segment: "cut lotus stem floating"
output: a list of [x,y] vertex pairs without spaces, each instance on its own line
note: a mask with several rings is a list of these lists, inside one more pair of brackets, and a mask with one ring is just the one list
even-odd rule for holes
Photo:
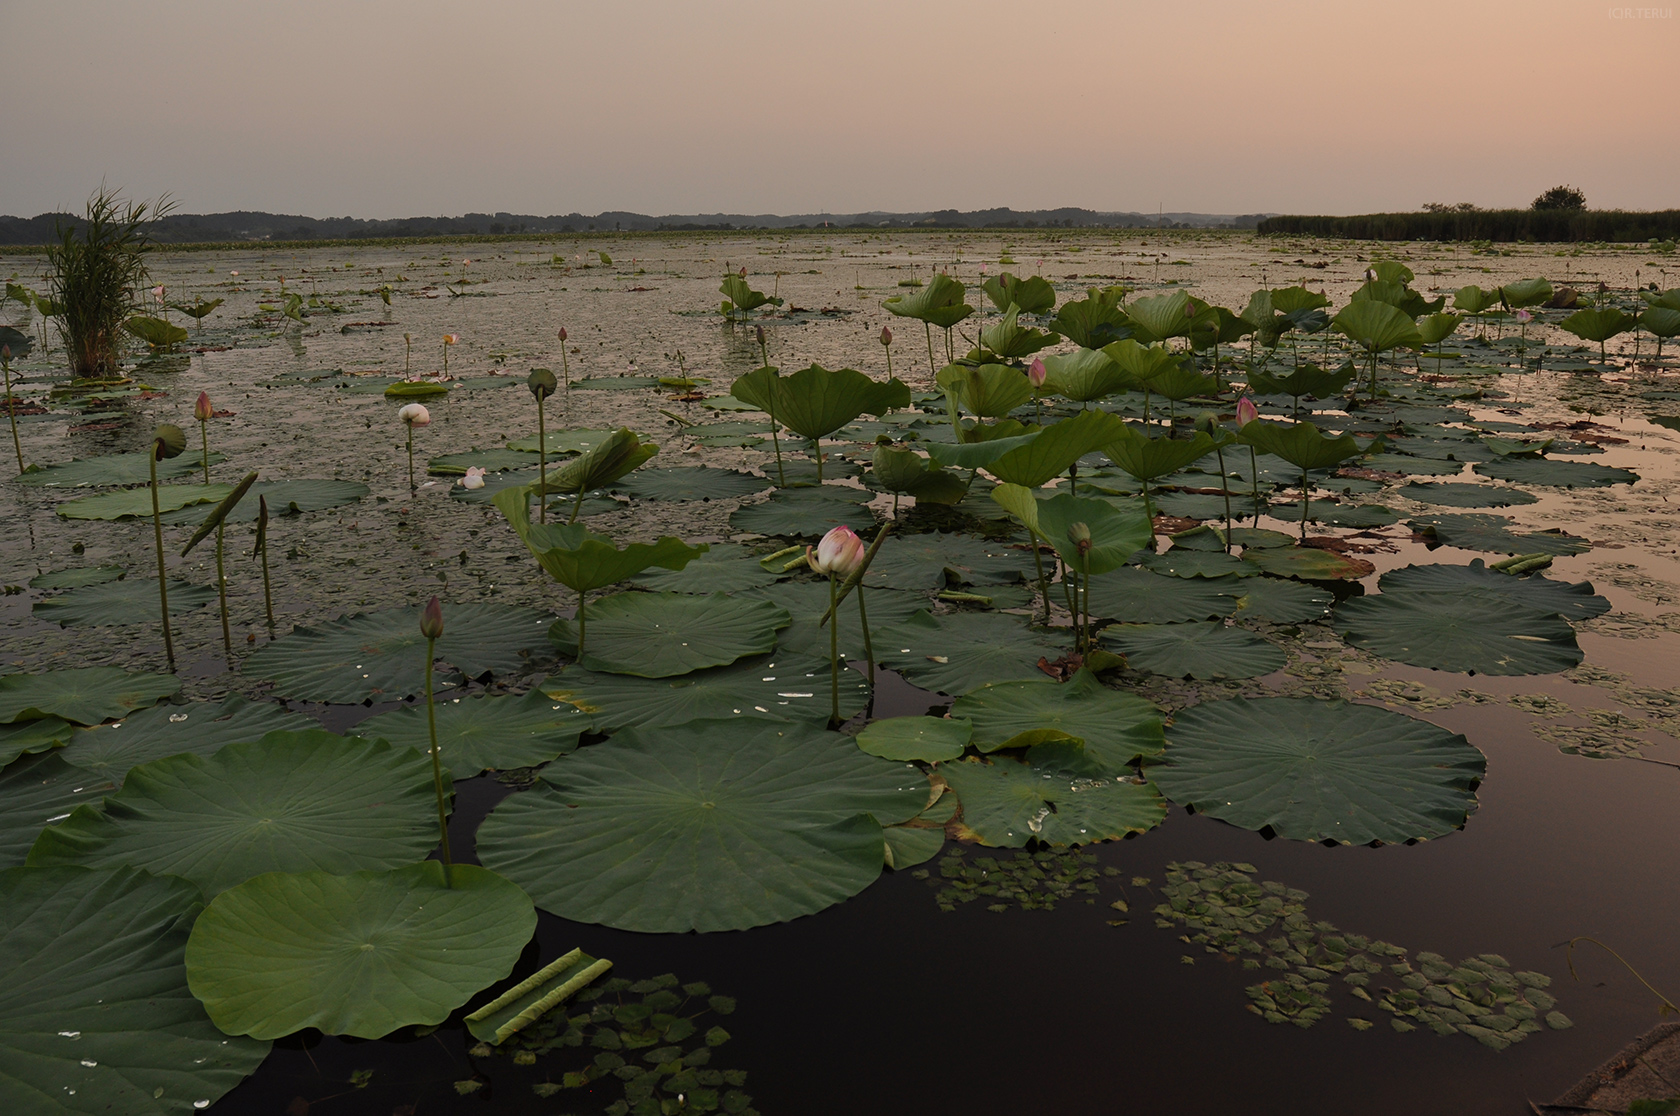
[[612,968],[612,961],[592,957],[579,949],[573,949],[463,1019],[470,1032],[480,1040],[498,1045],[538,1020]]
[[148,459],[150,475],[150,487],[162,625],[168,666],[173,672],[175,665],[167,590],[167,577],[161,529],[161,518],[156,463],[160,460],[172,459],[184,451],[187,437],[179,427],[171,424],[161,424],[155,429]]
[[267,546],[267,531],[269,520],[269,515],[265,496],[259,494],[259,508],[255,541],[253,551],[260,558],[263,583],[266,623],[272,637],[275,621],[272,606],[272,598]]
[[424,668],[424,690],[440,839],[440,852],[447,887],[453,888],[452,861],[447,821],[441,762],[436,727],[433,688],[433,677],[436,641],[445,632],[440,600],[434,596],[423,609],[420,618],[420,630],[427,642],[426,660]]
[[555,392],[557,386],[553,373],[547,368],[536,368],[527,377],[527,385],[537,403],[539,432],[538,445],[539,463],[538,502],[540,523],[546,523],[547,488],[546,479],[546,445],[545,400]]
[[408,467],[411,495],[417,492],[414,471],[413,444],[413,431],[416,426],[425,427],[431,420],[428,409],[424,405],[417,403],[408,403],[398,410],[397,417],[405,424],[408,459]]

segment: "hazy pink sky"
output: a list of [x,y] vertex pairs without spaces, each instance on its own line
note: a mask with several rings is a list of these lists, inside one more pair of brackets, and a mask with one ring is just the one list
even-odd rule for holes
[[1680,25],[1673,6],[1637,9],[1588,0],[1462,0],[1124,3],[1119,0],[867,0],[722,4],[683,0],[496,0],[243,3],[230,0],[0,0],[1,211],[23,215],[79,205],[101,180],[143,197],[169,190],[190,213],[245,208],[323,216],[379,217],[476,211],[804,212],[1076,205],[1103,210],[1351,212],[1416,208],[1428,200],[1519,206],[1560,181],[1583,187],[1593,207],[1680,207]]

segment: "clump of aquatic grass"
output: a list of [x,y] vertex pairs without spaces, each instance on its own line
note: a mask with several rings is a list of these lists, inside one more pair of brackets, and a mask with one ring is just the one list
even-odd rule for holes
[[149,278],[144,256],[151,245],[147,226],[173,208],[166,196],[155,202],[122,202],[115,192],[100,189],[88,202],[82,223],[57,228],[57,242],[48,247],[48,259],[54,273],[52,278],[53,300],[61,310],[61,324],[73,375],[80,378],[110,378],[118,367],[122,325],[133,309],[137,292]]

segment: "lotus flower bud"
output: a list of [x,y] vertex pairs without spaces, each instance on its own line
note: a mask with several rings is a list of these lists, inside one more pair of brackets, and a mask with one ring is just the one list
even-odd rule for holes
[[443,344],[452,346],[457,343],[459,339],[458,334],[452,333],[447,333],[443,335]]
[[1239,426],[1245,426],[1250,422],[1258,420],[1259,416],[1258,407],[1248,395],[1244,395],[1238,402],[1236,406],[1236,418]]
[[0,360],[8,364],[12,358],[12,354],[9,345],[0,345]]
[[1092,549],[1092,535],[1089,527],[1084,521],[1077,521],[1069,525],[1067,533],[1069,541],[1073,543],[1077,551],[1081,554],[1086,554]]
[[861,563],[866,549],[860,537],[849,527],[842,525],[831,530],[823,536],[815,550],[807,547],[807,560],[811,569],[817,573],[843,577],[849,576]]
[[1519,322],[1526,323],[1532,321],[1533,317],[1532,313],[1525,309],[1519,309],[1515,311],[1514,316]]
[[879,336],[880,343],[884,346],[888,346],[892,343],[893,337],[892,331],[884,325]]
[[444,634],[443,614],[441,604],[438,598],[434,595],[423,609],[420,618],[420,630],[422,635],[429,640],[436,640]]
[[756,340],[762,349],[766,343],[766,334],[763,325],[755,326]]
[[552,371],[546,368],[537,368],[532,370],[527,379],[527,385],[534,397],[540,401],[552,395],[557,388],[557,381]]
[[213,416],[214,412],[211,401],[206,392],[201,391],[196,401],[194,411],[195,420],[201,423],[207,422]]
[[1374,269],[1367,269],[1363,275],[1368,282],[1377,280],[1377,274]]
[[744,279],[747,275],[747,268],[743,265],[739,270],[739,276]]
[[1047,377],[1047,371],[1046,367],[1041,359],[1035,358],[1029,366],[1027,373],[1029,381],[1034,389],[1042,389]]
[[154,431],[153,451],[156,460],[164,460],[173,458],[184,452],[186,445],[186,436],[180,428],[172,424],[160,424]]
[[411,427],[428,425],[431,420],[428,409],[424,405],[417,403],[409,403],[400,408],[397,414],[398,419]]
[[460,483],[463,488],[469,490],[475,490],[482,489],[485,485],[484,477],[487,470],[480,467],[469,467]]
[[234,277],[238,277],[241,273],[237,270],[231,270],[230,275]]
[[1219,428],[1218,416],[1214,412],[1205,410],[1197,414],[1194,425],[1195,429],[1211,436],[1215,435]]
[[558,330],[558,338],[562,343],[566,342],[568,335],[568,331],[563,327]]

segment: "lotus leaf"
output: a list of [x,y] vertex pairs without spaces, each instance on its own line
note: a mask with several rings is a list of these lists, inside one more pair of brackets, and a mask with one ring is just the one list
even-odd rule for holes
[[[925,447],[934,461],[945,467],[974,469],[988,466],[1003,456],[1020,448],[1030,446],[1043,431],[1033,430],[1029,433],[984,437],[971,442],[953,443],[929,442]],[[992,427],[981,427],[965,432],[971,434],[993,434],[1014,420],[1007,420]]]
[[35,674],[18,673],[0,676],[0,724],[54,716],[79,724],[94,725],[149,706],[180,691],[181,681],[172,675],[129,672],[112,666],[56,670]]
[[0,813],[0,867],[23,865],[31,846],[46,827],[66,818],[83,803],[97,803],[103,795],[116,788],[109,780],[71,765],[54,749],[39,754],[27,755],[0,770],[0,801],[5,807]]
[[696,467],[639,470],[614,485],[614,489],[638,499],[673,501],[728,499],[751,495],[771,487],[769,480],[746,473],[730,470],[702,466]]
[[1020,326],[1018,322],[1019,307],[1011,305],[1000,320],[980,331],[980,351],[1008,360],[1023,358],[1058,342],[1060,338],[1055,334]]
[[53,589],[76,588],[103,584],[123,578],[128,571],[124,566],[93,566],[89,567],[73,567],[38,575],[29,581],[29,587],[37,589]]
[[1194,314],[1189,292],[1179,291],[1173,293],[1135,299],[1124,308],[1134,328],[1134,336],[1148,342],[1161,342],[1174,337],[1188,336]]
[[447,394],[450,389],[449,385],[438,381],[396,381],[386,385],[383,390],[383,395],[389,399],[424,399]]
[[[769,602],[719,593],[702,596],[674,593],[625,592],[606,597],[590,607],[588,636],[579,664],[592,671],[661,679],[712,667],[727,665],[743,657],[767,653],[776,646],[776,632],[791,623],[790,613]],[[556,621],[549,633],[552,641],[568,655],[577,655],[578,627],[571,620]]]
[[511,488],[496,495],[495,504],[542,567],[559,582],[580,593],[609,586],[654,566],[678,570],[707,550],[705,544],[693,549],[672,536],[663,537],[654,543],[628,543],[621,550],[612,539],[589,532],[580,525],[531,524],[527,502],[522,492]]
[[1555,611],[1528,607],[1507,594],[1471,587],[1455,592],[1401,590],[1347,601],[1336,608],[1334,624],[1348,642],[1383,657],[1411,665],[1447,671],[1496,675],[1554,674],[1579,664],[1582,659],[1571,624]]
[[982,752],[1029,747],[1065,736],[1083,739],[1086,756],[1109,773],[1116,773],[1139,757],[1158,753],[1163,746],[1162,715],[1154,704],[1140,697],[1106,687],[1088,670],[1082,668],[1064,683],[1043,677],[989,683],[972,690],[952,703],[951,717],[968,719],[973,725],[973,743]]
[[1392,843],[1435,838],[1462,827],[1476,804],[1474,790],[1485,772],[1486,758],[1462,737],[1418,719],[1377,707],[1305,698],[1241,698],[1201,703],[1178,713],[1168,734],[1168,750],[1145,771],[1170,800],[1245,829],[1273,833],[1284,838],[1349,844]]
[[1356,374],[1350,361],[1334,371],[1328,371],[1310,363],[1303,363],[1285,375],[1273,375],[1257,370],[1249,373],[1248,384],[1250,390],[1266,394],[1287,394],[1295,397],[1308,396],[1325,399],[1343,390]]
[[1327,591],[1299,582],[1264,576],[1244,579],[1223,590],[1237,605],[1235,619],[1254,619],[1283,624],[1295,624],[1316,621],[1328,616],[1335,597]]
[[1477,507],[1502,507],[1536,503],[1538,498],[1524,490],[1500,486],[1450,482],[1436,483],[1411,482],[1393,491],[1398,495],[1432,505],[1472,508]]
[[1387,302],[1370,299],[1363,299],[1351,302],[1336,315],[1332,323],[1338,331],[1372,354],[1378,353],[1400,347],[1422,347],[1422,339],[1411,316]]
[[[340,480],[304,479],[299,480],[258,482],[252,485],[246,495],[226,516],[224,522],[234,524],[255,522],[258,516],[259,497],[265,497],[272,516],[296,515],[351,504],[371,491],[365,484]],[[197,525],[204,522],[210,511],[200,506],[191,506],[163,515],[163,523]]]
[[936,617],[924,611],[900,623],[884,626],[874,633],[874,647],[882,665],[899,672],[916,686],[957,696],[992,681],[1032,677],[1041,658],[1058,659],[1068,650],[1058,641],[1029,627],[1023,620],[1011,616],[979,613],[961,613]]
[[655,934],[744,929],[814,913],[854,895],[873,882],[883,868],[883,826],[914,817],[928,803],[928,781],[916,767],[869,757],[844,737],[782,722],[731,719],[692,721],[680,734],[629,728],[542,771],[539,788],[502,801],[479,828],[478,853],[484,862],[523,886],[543,909],[565,918]]
[[1189,439],[1152,438],[1130,426],[1124,426],[1116,439],[1103,448],[1103,452],[1117,467],[1138,480],[1146,482],[1173,474],[1214,451],[1214,443],[1208,435],[1199,430]]
[[[18,478],[19,483],[32,486],[52,488],[71,488],[138,485],[150,484],[150,453],[138,452],[106,455],[39,467],[33,467]],[[159,482],[200,473],[204,459],[201,453],[183,454],[156,463]],[[220,453],[211,453],[209,461],[212,466],[222,463],[225,459]],[[150,510],[148,495],[147,514]]]
[[990,764],[958,763],[941,765],[940,773],[962,801],[962,830],[982,843],[994,847],[1023,847],[1035,839],[1052,846],[1080,845],[1118,839],[1154,828],[1165,818],[1166,805],[1152,786],[1137,784],[1124,777],[1098,776],[1065,772],[1060,764],[1031,762],[1042,745],[1030,751],[1026,764],[1003,758]]
[[1047,394],[1059,395],[1075,402],[1096,401],[1132,385],[1133,379],[1104,351],[1083,347],[1072,353],[1055,354],[1044,358],[1047,376],[1042,390]]
[[942,273],[934,275],[927,284],[913,295],[889,297],[883,301],[884,308],[894,315],[925,321],[928,325],[949,329],[974,312],[974,308],[964,302],[966,290],[962,283]]
[[557,456],[580,454],[600,447],[612,439],[616,431],[603,429],[548,430],[539,444],[539,435],[533,435],[507,443],[507,450],[536,454],[540,448],[552,459]]
[[973,728],[967,720],[955,717],[945,718],[926,716],[900,716],[870,722],[856,737],[858,747],[869,754],[883,759],[902,762],[917,761],[932,763],[954,759],[961,756],[970,740]]
[[1373,566],[1364,560],[1321,549],[1305,547],[1247,548],[1242,555],[1243,561],[1252,564],[1264,573],[1286,578],[1299,578],[1311,581],[1336,580],[1357,580],[1374,572]]
[[[829,664],[826,659],[778,652],[773,661],[755,660],[669,679],[645,679],[628,675],[597,674],[574,666],[544,683],[543,691],[554,699],[568,704],[588,715],[598,731],[612,733],[628,728],[679,729],[693,721],[730,718],[750,720],[775,719],[826,727],[829,716]],[[860,672],[841,672],[842,716],[865,706],[870,698],[867,681]],[[821,643],[826,654],[826,634]]]
[[939,372],[937,380],[941,388],[954,397],[958,405],[973,415],[985,418],[1002,417],[1033,399],[1033,388],[1025,376],[1014,368],[1001,364],[985,364],[975,367],[951,363]]
[[121,785],[132,767],[170,756],[189,752],[207,757],[229,743],[256,741],[271,731],[295,732],[319,727],[317,721],[272,702],[252,701],[236,695],[220,703],[163,704],[129,714],[118,723],[77,730],[62,755],[72,765]]
[[1499,288],[1500,298],[1509,309],[1515,309],[1543,304],[1553,298],[1554,290],[1552,284],[1543,278],[1535,278],[1510,283]]
[[874,514],[861,503],[873,497],[869,491],[833,485],[778,489],[764,502],[740,507],[730,516],[729,525],[737,531],[788,537],[822,535],[840,524],[862,532],[874,528]]
[[0,769],[24,755],[37,753],[66,746],[78,730],[68,722],[55,716],[0,726]]
[[[829,627],[818,623],[830,607],[827,581],[788,581],[753,591],[752,596],[771,601],[785,609],[794,617],[793,623],[782,632],[779,644],[782,654],[809,655],[827,661],[830,650]],[[864,596],[872,633],[884,625],[902,622],[928,606],[925,594],[869,587]],[[861,660],[865,657],[861,624],[854,594],[841,603],[838,647],[841,658]]]
[[1178,578],[1204,578],[1221,579],[1232,576],[1242,578],[1258,575],[1253,565],[1232,554],[1188,549],[1175,546],[1164,553],[1149,553],[1142,556],[1140,563],[1143,567],[1156,573]]
[[981,284],[982,289],[999,312],[1007,311],[1012,304],[1022,313],[1047,314],[1054,308],[1056,299],[1054,287],[1040,275],[1022,279],[1006,271],[995,277],[989,278]]
[[724,309],[726,313],[739,312],[743,315],[766,304],[780,306],[783,302],[782,298],[769,296],[751,288],[744,277],[734,273],[725,274],[719,290],[729,300]]
[[1521,534],[1508,530],[1513,522],[1505,516],[1473,513],[1441,513],[1407,521],[1413,530],[1431,536],[1437,544],[1456,548],[1514,555],[1537,553],[1560,555],[1582,553],[1592,548],[1587,540],[1555,529]]
[[1130,320],[1118,304],[1124,289],[1111,287],[1106,289],[1089,288],[1085,300],[1063,302],[1052,324],[1054,330],[1085,349],[1095,350],[1127,337],[1131,334]]
[[1033,577],[1034,567],[1029,551],[969,535],[936,533],[888,537],[871,563],[863,584],[912,591],[943,588],[950,582],[972,585],[997,585],[1014,583]]
[[1101,351],[1113,360],[1128,382],[1127,386],[1145,391],[1154,379],[1180,363],[1181,355],[1163,347],[1141,344],[1136,340],[1128,338],[1105,346]]
[[1030,488],[1037,488],[1064,473],[1082,457],[1113,442],[1127,428],[1123,420],[1114,415],[1092,410],[1048,426],[1031,442],[1010,450],[989,463],[986,470],[997,480]]
[[[440,759],[455,781],[469,779],[487,771],[504,771],[543,764],[576,749],[581,734],[592,729],[592,720],[569,704],[556,702],[536,687],[523,696],[478,694],[436,703],[434,711]],[[395,746],[429,753],[431,734],[424,705],[419,704],[361,721],[353,731],[365,739],[383,739]]]
[[1485,567],[1479,558],[1466,565],[1438,564],[1409,566],[1388,571],[1379,579],[1378,586],[1383,593],[1440,592],[1455,594],[1466,589],[1500,595],[1519,605],[1545,612],[1554,612],[1572,621],[1588,620],[1610,611],[1610,601],[1595,594],[1592,582],[1567,583],[1555,581],[1538,574],[1516,577]]
[[708,551],[678,570],[655,568],[634,576],[631,582],[647,590],[703,594],[721,592],[736,592],[773,584],[783,575],[765,569],[756,556],[738,544],[712,544]]
[[[992,498],[1023,522],[1033,534],[1047,541],[1070,568],[1095,576],[1117,569],[1153,540],[1153,528],[1141,502],[1129,498],[1119,501],[1078,498],[1064,492],[1044,500],[1036,499],[1031,489],[1001,483],[992,491]],[[1069,534],[1076,522],[1088,527],[1090,549],[1082,556]]]
[[791,375],[778,378],[774,383],[776,422],[813,441],[827,437],[864,414],[879,415],[910,405],[909,388],[896,378],[882,383],[852,369],[829,370],[814,364]]
[[[158,592],[155,580],[117,580],[74,590],[38,601],[31,610],[37,618],[67,626],[106,626],[158,621],[159,612]],[[180,615],[200,608],[218,599],[215,588],[171,580],[167,585],[170,615]]]
[[1171,624],[1119,624],[1103,630],[1104,643],[1123,654],[1133,669],[1169,677],[1205,679],[1259,677],[1285,668],[1288,659],[1282,649],[1248,630],[1214,621]]
[[1165,575],[1136,567],[1125,567],[1092,581],[1089,594],[1089,609],[1093,617],[1138,623],[1163,624],[1230,616],[1237,608],[1238,579],[1218,577],[1185,578]]
[[1491,308],[1499,302],[1500,296],[1498,289],[1485,290],[1475,285],[1468,285],[1457,290],[1453,298],[1454,307],[1472,315],[1479,315]]
[[122,323],[124,331],[141,340],[153,348],[167,348],[187,340],[190,336],[187,330],[161,319],[145,316],[134,316]]
[[630,473],[658,453],[659,447],[652,443],[641,442],[636,433],[622,427],[599,444],[547,473],[547,492],[580,493],[608,486]]
[[[92,520],[116,520],[151,516],[153,510],[152,493],[149,488],[135,488],[79,497],[59,504],[56,509],[57,515],[69,519]],[[159,486],[157,490],[159,511],[167,512],[195,504],[215,505],[232,492],[232,486],[221,484],[177,484]]]
[[1594,463],[1540,459],[1525,459],[1506,456],[1498,460],[1479,463],[1473,466],[1473,471],[1481,475],[1512,482],[1552,487],[1600,487],[1623,483],[1632,483],[1640,479],[1638,475],[1628,470]]

